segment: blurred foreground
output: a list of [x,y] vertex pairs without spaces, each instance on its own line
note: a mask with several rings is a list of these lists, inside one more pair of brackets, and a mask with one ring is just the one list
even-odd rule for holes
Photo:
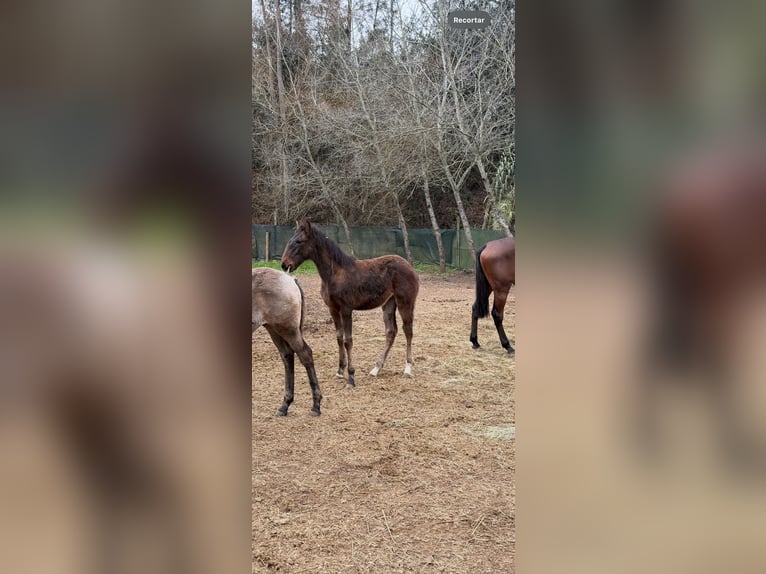
[[250,204],[250,5],[224,2],[124,4],[75,1],[62,4],[32,1],[5,3],[0,25],[0,265],[0,572],[142,573],[243,572],[250,571],[250,369],[249,328]]
[[624,1],[610,4],[545,2],[519,8],[519,108],[517,182],[521,218],[518,301],[518,572],[763,572],[766,562],[762,539],[766,521],[766,365],[762,351],[766,343],[766,133],[763,129],[764,37],[754,27],[766,14],[762,4],[736,2],[725,6],[706,3]]
[[140,253],[110,244],[21,236],[5,239],[0,255],[0,352],[0,507],[1,570],[5,572],[221,572],[241,562],[247,546],[249,424],[229,357],[223,346],[225,339],[198,261],[175,254]]

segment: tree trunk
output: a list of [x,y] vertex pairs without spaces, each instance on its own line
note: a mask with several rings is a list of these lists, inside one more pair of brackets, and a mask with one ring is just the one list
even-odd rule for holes
[[440,273],[446,273],[446,263],[443,243],[440,230],[433,206],[429,188],[429,180],[427,172],[423,167],[423,176],[424,194],[429,215],[437,246],[439,257],[439,267]]
[[338,208],[336,203],[333,201],[331,201],[331,205],[335,213],[337,218],[340,222],[343,228],[347,243],[349,247],[350,254],[353,256],[354,254],[353,246],[349,229],[347,222]]
[[273,58],[271,46],[270,35],[268,31],[269,23],[268,13],[265,4],[265,0],[260,0],[261,9],[263,14],[264,22],[266,27],[265,36],[265,44],[267,60],[269,71],[267,75],[268,88],[270,97],[273,103],[277,98],[274,86],[274,79],[270,71],[274,69]]
[[302,0],[294,0],[293,4],[294,8],[294,14],[293,18],[294,22],[293,28],[296,35],[301,43],[301,47],[305,52],[308,48],[305,46],[306,34],[305,19],[303,13],[303,9]]
[[392,194],[394,199],[395,205],[400,226],[402,231],[406,257],[409,262],[413,264],[413,259],[410,246],[409,239],[408,230],[402,209],[400,203],[396,194]]
[[394,29],[394,0],[390,0],[389,13],[389,49],[391,54],[395,53],[394,52],[393,29]]
[[352,12],[352,0],[347,0],[347,13],[346,32],[348,39],[348,44],[349,50],[353,50],[352,33],[352,27],[353,23]]
[[288,175],[286,141],[287,124],[285,108],[285,91],[283,77],[283,51],[281,30],[282,28],[280,0],[275,0],[275,16],[276,54],[276,68],[278,104],[281,126],[281,135],[279,147],[280,153],[280,165],[281,169],[280,180],[280,185],[282,189],[283,205],[285,213],[285,218],[289,219],[290,192],[288,182]]
[[470,223],[467,217],[462,200],[460,196],[460,187],[454,179],[452,173],[443,156],[442,157],[442,165],[449,182],[452,189],[460,218],[463,225],[472,260],[475,264],[476,257],[475,248],[472,236]]
[[489,203],[489,206],[496,220],[500,225],[506,237],[510,237],[512,235],[508,225],[498,207],[493,193],[492,192],[492,187],[489,181],[483,162],[480,157],[476,157],[476,164],[479,170],[484,187],[487,194],[487,199]]
[[[465,171],[460,183],[456,182],[449,166],[447,157],[443,145],[442,139],[445,133],[443,116],[445,111],[446,100],[452,88],[453,95],[455,94],[453,78],[447,58],[447,48],[445,36],[446,25],[439,36],[442,66],[444,72],[441,102],[437,114],[437,128],[439,132],[437,143],[437,148],[442,167],[448,179],[464,229],[472,260],[475,264],[476,256],[470,225],[460,195],[460,186],[470,170],[470,167]],[[440,11],[441,21],[445,26],[448,4],[445,0],[441,2],[443,7]],[[456,103],[455,111],[461,130],[460,111]]]

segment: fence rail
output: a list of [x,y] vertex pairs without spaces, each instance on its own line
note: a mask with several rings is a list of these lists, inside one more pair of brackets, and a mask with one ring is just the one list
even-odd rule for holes
[[[401,229],[393,227],[353,227],[349,229],[355,255],[360,258],[370,258],[388,254],[405,255],[403,236]],[[271,260],[280,258],[286,244],[294,231],[293,226],[252,225],[253,243],[253,260]],[[471,268],[473,264],[467,241],[463,230],[448,229],[440,231],[444,247],[446,264],[456,268]],[[439,265],[438,249],[433,229],[408,228],[409,240],[413,258],[416,262]],[[503,237],[502,231],[472,229],[474,244],[477,249],[489,241]],[[349,252],[345,234],[341,226],[325,225],[320,227],[325,234],[339,244],[344,251]]]

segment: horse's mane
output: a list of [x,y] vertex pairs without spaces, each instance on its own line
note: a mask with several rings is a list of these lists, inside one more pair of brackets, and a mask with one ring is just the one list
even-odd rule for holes
[[315,224],[311,224],[311,230],[318,243],[322,243],[330,256],[337,264],[344,268],[352,265],[356,260],[356,258],[345,253],[338,244],[323,234],[319,228]]

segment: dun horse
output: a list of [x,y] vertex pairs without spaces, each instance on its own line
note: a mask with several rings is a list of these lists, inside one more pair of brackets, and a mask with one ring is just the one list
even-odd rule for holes
[[320,404],[322,396],[314,366],[312,350],[305,341],[302,334],[305,311],[303,292],[295,279],[277,270],[268,268],[258,268],[252,270],[252,321],[253,331],[263,324],[280,353],[285,369],[285,387],[283,403],[277,411],[277,415],[285,416],[294,396],[294,357],[296,353],[307,372],[312,393],[313,405],[310,415],[315,416],[321,415]]
[[494,291],[494,300],[491,314],[500,338],[501,345],[511,354],[515,352],[508,339],[503,327],[504,308],[511,285],[515,284],[515,238],[508,237],[488,242],[484,247],[477,251],[476,266],[476,298],[472,308],[472,318],[470,340],[475,349],[480,347],[477,336],[477,329],[478,319],[485,317],[489,314],[489,295]]
[[386,345],[370,375],[377,376],[383,366],[398,331],[395,313],[398,307],[402,320],[406,341],[406,360],[404,375],[411,376],[412,363],[411,344],[413,333],[413,312],[419,288],[419,277],[411,265],[398,255],[389,255],[367,260],[359,260],[344,253],[337,244],[323,235],[317,226],[305,221],[298,224],[295,233],[286,245],[282,258],[282,268],[288,272],[297,269],[307,258],[315,263],[322,281],[321,294],[330,311],[335,326],[339,352],[338,378],[344,378],[344,368],[348,368],[348,389],[355,386],[355,370],[352,359],[352,310],[368,310],[382,306],[386,331]]

